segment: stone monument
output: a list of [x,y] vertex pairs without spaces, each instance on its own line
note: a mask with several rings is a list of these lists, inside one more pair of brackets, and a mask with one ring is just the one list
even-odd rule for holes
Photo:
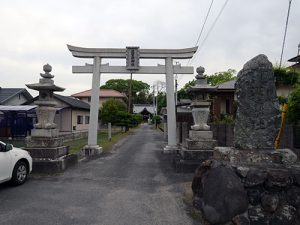
[[235,124],[235,147],[215,147],[213,158],[204,162],[196,171],[193,181],[192,187],[194,195],[194,205],[201,210],[205,219],[211,224],[268,224],[293,225],[300,224],[300,164],[295,153],[288,149],[274,150],[275,139],[280,121],[280,114],[276,91],[274,75],[272,65],[265,55],[258,55],[245,64],[243,68],[238,74],[236,89],[238,107]]
[[202,67],[198,67],[196,70],[198,74],[195,76],[196,80],[196,84],[188,89],[188,91],[192,99],[191,107],[194,124],[189,131],[189,135],[187,139],[183,142],[180,151],[180,159],[177,159],[175,164],[177,170],[184,169],[181,167],[187,167],[183,164],[188,164],[189,171],[194,171],[199,164],[207,159],[213,155],[213,150],[216,145],[216,140],[213,139],[213,134],[210,128],[207,124],[210,112],[211,99],[209,94],[217,90],[217,86],[212,86],[207,83],[207,78],[203,75],[206,70]]
[[235,147],[242,150],[245,149],[273,149],[276,136],[279,128],[281,115],[280,113],[278,99],[276,93],[273,68],[271,62],[270,63],[265,55],[258,55],[244,65],[243,69],[238,74],[235,86],[237,99],[237,110],[234,130],[234,143]]
[[31,89],[39,91],[39,96],[38,100],[33,102],[38,106],[36,110],[37,117],[38,123],[34,124],[34,128],[31,132],[31,136],[26,138],[26,146],[27,147],[23,148],[29,152],[33,159],[33,172],[58,172],[64,170],[66,166],[66,161],[75,161],[74,156],[68,155],[68,147],[63,145],[63,138],[58,136],[58,130],[56,124],[54,123],[54,119],[56,112],[56,103],[53,98],[53,91],[63,91],[64,88],[55,85],[52,79],[54,77],[51,73],[52,67],[48,64],[43,66],[44,73],[40,74],[42,78],[40,78],[39,83],[31,84],[27,84],[26,86]]

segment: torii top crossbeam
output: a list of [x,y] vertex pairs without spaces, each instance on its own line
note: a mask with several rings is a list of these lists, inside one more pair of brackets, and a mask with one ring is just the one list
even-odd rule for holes
[[[73,53],[71,54],[75,57],[82,58],[92,58],[96,57],[105,58],[126,58],[126,48],[88,48],[78,47],[70,45],[67,45],[68,49]],[[192,48],[178,49],[141,49],[139,50],[140,54],[140,58],[157,59],[165,58],[180,59],[187,59],[192,58],[198,47],[197,46]]]

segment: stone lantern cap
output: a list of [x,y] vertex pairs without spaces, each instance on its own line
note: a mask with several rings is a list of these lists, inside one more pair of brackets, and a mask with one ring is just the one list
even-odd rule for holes
[[212,86],[207,83],[207,79],[205,75],[204,76],[205,69],[201,66],[196,69],[197,73],[196,77],[195,75],[196,80],[196,84],[188,89],[188,92],[192,94],[192,92],[197,92],[194,94],[199,94],[204,93],[202,94],[208,93],[215,92],[218,87],[219,86]]
[[65,90],[66,89],[55,85],[53,80],[51,79],[54,78],[54,75],[51,74],[52,69],[51,65],[47,64],[43,66],[43,69],[45,73],[43,75],[42,73],[40,74],[42,78],[38,81],[41,81],[38,83],[30,84],[26,84],[27,87],[31,89],[40,91],[41,90],[58,91],[60,92]]

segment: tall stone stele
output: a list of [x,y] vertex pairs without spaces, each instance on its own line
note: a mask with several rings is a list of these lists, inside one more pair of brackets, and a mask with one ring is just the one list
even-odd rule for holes
[[277,99],[273,68],[271,63],[265,55],[262,54],[255,57],[246,63],[243,68],[238,74],[235,86],[237,98],[237,110],[234,131],[234,144],[237,149],[245,150],[266,149],[273,149],[274,147],[275,138],[277,134],[280,123],[280,114],[278,98]]
[[26,85],[28,88],[39,91],[39,96],[38,100],[33,102],[38,106],[36,110],[37,118],[38,122],[34,124],[34,128],[31,132],[31,136],[26,138],[26,150],[30,152],[31,156],[35,159],[56,159],[62,156],[67,154],[67,147],[63,145],[63,138],[58,136],[58,130],[56,124],[54,123],[54,119],[56,112],[56,103],[53,98],[53,92],[58,91],[60,92],[64,90],[64,88],[55,85],[52,79],[54,76],[50,73],[52,68],[48,63],[42,67],[45,73],[41,73],[39,83],[29,84]]

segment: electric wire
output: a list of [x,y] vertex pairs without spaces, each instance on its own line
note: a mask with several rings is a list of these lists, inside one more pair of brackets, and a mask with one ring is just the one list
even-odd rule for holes
[[[206,24],[207,20],[211,10],[214,0],[212,0],[209,7],[207,12],[206,15],[205,19],[203,23],[199,34],[196,41],[194,46],[197,46],[204,30],[204,28]],[[183,75],[181,73],[178,78],[178,82],[180,81]],[[191,58],[190,58],[187,63],[186,65],[188,65],[191,60]]]
[[[193,58],[188,61],[187,65],[189,65],[189,63],[190,63],[195,59],[197,54],[199,53],[203,46],[205,42],[208,38],[209,36],[216,24],[224,10],[229,0],[226,0],[222,6],[222,7],[217,16],[212,25],[208,31],[207,35],[205,37],[199,46],[199,47]],[[178,81],[179,79],[179,82],[182,77],[179,77]]]

